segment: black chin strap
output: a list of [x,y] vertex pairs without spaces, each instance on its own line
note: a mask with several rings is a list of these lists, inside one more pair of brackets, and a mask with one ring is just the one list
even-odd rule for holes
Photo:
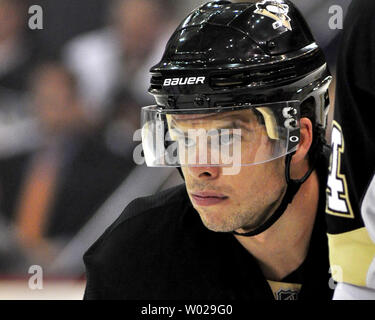
[[291,153],[286,156],[286,163],[285,174],[287,185],[287,189],[285,194],[280,205],[273,214],[265,223],[254,230],[244,233],[239,233],[235,231],[232,231],[233,234],[240,236],[244,236],[249,237],[257,235],[263,232],[273,225],[281,216],[285,211],[287,207],[292,201],[294,197],[298,191],[300,187],[309,177],[315,168],[316,156],[309,170],[304,177],[298,180],[292,180],[290,177],[290,166],[291,160],[294,154],[295,153]]

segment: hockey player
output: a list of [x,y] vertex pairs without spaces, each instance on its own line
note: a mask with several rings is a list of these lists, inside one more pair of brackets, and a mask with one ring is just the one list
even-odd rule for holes
[[84,256],[87,272],[86,299],[237,299],[243,300],[302,299],[327,299],[332,295],[328,285],[328,248],[324,215],[328,157],[323,140],[329,103],[327,90],[331,79],[322,51],[315,42],[305,20],[290,1],[264,1],[234,4],[229,1],[209,2],[191,13],[172,34],[160,63],[153,67],[150,93],[155,97],[156,105],[142,108],[142,135],[145,158],[148,166],[177,166],[186,183],[155,195],[133,201]]
[[332,155],[327,188],[327,218],[330,253],[331,270],[333,277],[338,283],[335,292],[334,299],[375,299],[375,178],[374,174],[375,166],[375,132],[371,116],[375,98],[375,38],[374,34],[375,26],[375,2],[370,0],[357,0],[352,2],[345,21],[339,53],[337,67],[337,81],[335,110],[332,131]]

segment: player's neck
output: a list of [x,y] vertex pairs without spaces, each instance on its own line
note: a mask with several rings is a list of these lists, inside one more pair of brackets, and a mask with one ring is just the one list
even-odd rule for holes
[[284,213],[276,223],[267,230],[259,235],[252,237],[248,237],[236,236],[239,242],[257,259],[264,274],[267,279],[276,281],[280,280],[298,268],[306,258],[307,253],[312,231],[318,206],[319,196],[319,182],[315,170],[309,178],[301,187],[292,202]]

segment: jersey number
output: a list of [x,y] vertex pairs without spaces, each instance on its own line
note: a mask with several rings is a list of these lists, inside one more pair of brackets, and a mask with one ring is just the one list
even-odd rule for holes
[[336,121],[333,121],[333,126],[331,140],[332,151],[330,165],[330,171],[328,179],[327,188],[327,195],[326,212],[333,215],[338,216],[349,218],[355,218],[350,204],[348,193],[347,183],[345,175],[340,172],[341,168],[341,156],[344,152],[344,140],[341,127]]

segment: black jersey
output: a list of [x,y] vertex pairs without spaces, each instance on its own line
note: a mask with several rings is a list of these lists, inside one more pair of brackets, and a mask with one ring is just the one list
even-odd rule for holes
[[349,8],[343,30],[337,65],[337,76],[336,99],[332,136],[332,154],[327,189],[327,206],[326,206],[331,265],[335,280],[359,286],[367,286],[375,289],[375,183],[374,175],[375,171],[375,127],[372,119],[375,106],[375,0],[354,0]]
[[134,200],[83,256],[86,267],[87,284],[85,292],[85,299],[113,299],[148,300],[152,299],[183,300],[199,299],[232,300],[260,300],[287,299],[330,299],[332,291],[329,287],[329,275],[328,248],[324,215],[325,201],[325,186],[327,175],[328,159],[321,161],[318,170],[319,182],[323,187],[320,192],[318,210],[307,257],[300,267],[280,282],[267,282],[256,261],[231,233],[219,233],[208,230],[202,223],[199,215],[193,207],[188,196],[185,185],[181,185],[152,196]]

